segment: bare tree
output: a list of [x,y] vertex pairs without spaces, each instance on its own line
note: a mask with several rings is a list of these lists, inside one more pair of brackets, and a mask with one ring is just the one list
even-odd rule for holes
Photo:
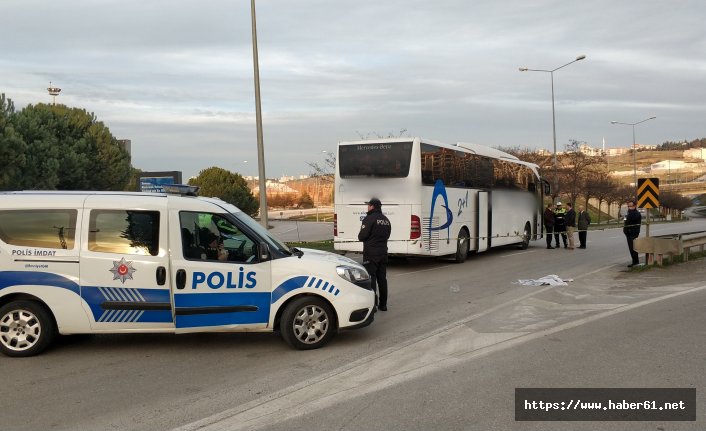
[[588,202],[590,198],[595,198],[598,202],[598,212],[597,223],[600,224],[601,208],[603,202],[607,202],[610,198],[611,195],[618,186],[618,183],[607,175],[607,172],[595,172],[588,176],[585,183],[584,194],[586,201],[585,207],[588,208]]
[[691,199],[674,192],[669,191],[667,192],[661,192],[659,197],[660,205],[668,210],[677,210],[682,211],[689,207],[693,205],[693,203]]
[[584,141],[570,140],[570,142],[566,147],[565,153],[561,155],[560,159],[561,169],[559,173],[561,188],[561,192],[569,196],[569,201],[574,205],[579,195],[583,195],[586,179],[592,174],[598,172],[605,163],[603,159],[588,156],[579,150]]
[[334,183],[334,174],[336,166],[336,154],[331,152],[327,152],[323,163],[315,162],[307,162],[307,165],[313,170],[310,174],[311,177],[318,177],[317,180],[323,183]]

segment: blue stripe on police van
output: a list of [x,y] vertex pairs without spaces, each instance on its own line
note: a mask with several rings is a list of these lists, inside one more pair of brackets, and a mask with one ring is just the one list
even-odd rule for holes
[[[294,290],[306,287],[319,289],[321,287],[322,291],[326,292],[328,288],[328,293],[332,293],[336,297],[340,292],[334,285],[316,277],[302,276],[296,276],[285,281],[278,286],[272,293],[271,303],[273,304],[280,300],[285,295]],[[325,285],[321,286],[322,282]]]
[[67,289],[79,295],[79,284],[63,276],[57,274],[26,271],[0,271],[0,290],[9,287],[21,285],[37,285],[52,286]]
[[119,310],[102,308],[103,303],[112,301],[117,302],[129,302],[149,304],[154,303],[171,303],[170,293],[169,289],[151,289],[123,288],[100,286],[81,286],[81,296],[89,306],[96,322],[106,323],[119,322],[146,323],[168,323],[173,322],[172,310]]
[[[243,292],[233,293],[178,293],[174,295],[174,299],[177,316],[176,328],[219,326],[233,324],[269,323],[271,293],[267,292]],[[216,309],[223,307],[227,308],[235,306],[254,306],[257,311],[240,311],[208,312],[209,307]],[[187,312],[191,310],[200,310],[197,314],[180,314],[180,312]]]

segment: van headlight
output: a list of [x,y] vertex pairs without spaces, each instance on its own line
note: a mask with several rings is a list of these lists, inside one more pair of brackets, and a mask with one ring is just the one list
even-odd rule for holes
[[364,268],[352,266],[341,265],[336,267],[337,274],[341,277],[347,280],[352,283],[355,283],[367,280],[370,278],[368,273]]

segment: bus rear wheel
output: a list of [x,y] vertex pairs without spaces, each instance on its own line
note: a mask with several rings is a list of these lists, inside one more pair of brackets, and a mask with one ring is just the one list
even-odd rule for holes
[[457,249],[453,260],[457,263],[461,263],[465,262],[469,254],[470,238],[469,232],[466,228],[462,228],[458,233],[457,244]]

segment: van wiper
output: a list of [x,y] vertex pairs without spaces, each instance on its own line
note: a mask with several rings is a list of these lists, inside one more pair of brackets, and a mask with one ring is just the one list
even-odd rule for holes
[[295,247],[292,247],[291,249],[294,255],[295,255],[299,258],[301,258],[304,254],[305,253],[301,250]]

